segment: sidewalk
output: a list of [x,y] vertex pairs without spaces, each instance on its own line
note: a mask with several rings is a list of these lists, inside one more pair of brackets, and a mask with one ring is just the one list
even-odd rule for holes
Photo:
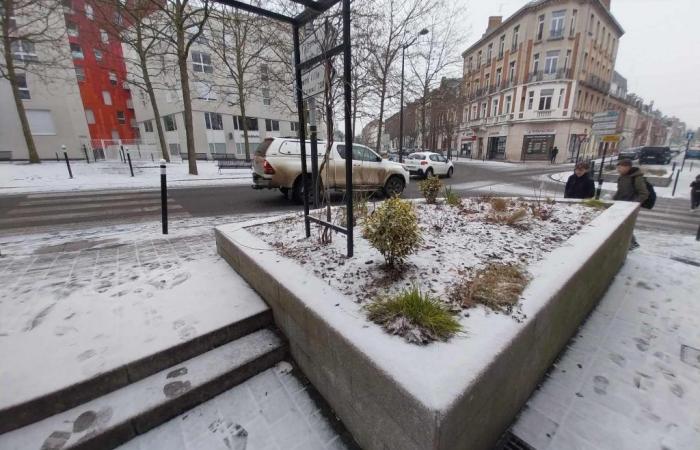
[[636,232],[641,248],[630,253],[625,264],[599,305],[584,325],[537,392],[531,397],[513,429],[514,434],[538,450],[582,449],[601,450],[687,449],[694,450],[700,448],[700,306],[697,293],[700,288],[700,243],[688,236]]

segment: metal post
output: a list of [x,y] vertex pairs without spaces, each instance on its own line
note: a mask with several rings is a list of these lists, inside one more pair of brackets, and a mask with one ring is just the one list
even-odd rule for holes
[[60,161],[58,152],[55,152],[56,157],[56,161],[58,162]]
[[120,145],[120,149],[119,151],[120,157],[120,161],[122,162],[126,162],[124,155],[124,150],[123,145]]
[[69,178],[72,179],[73,177],[72,172],[65,145],[62,145],[61,147],[63,151],[64,157],[67,167],[69,175]]
[[[301,180],[303,191],[303,197],[305,224],[305,231],[306,237],[310,237],[310,222],[308,218],[309,213],[308,192],[306,185],[307,171],[305,138],[306,140],[306,129],[303,98],[303,85],[300,67],[300,53],[299,30],[299,25],[293,24],[293,35],[294,57],[296,88],[296,99],[299,121],[299,132],[301,156],[301,163],[302,169]],[[346,153],[352,154],[351,148]]]
[[152,153],[151,156],[152,162],[154,162],[154,157]]
[[599,199],[601,194],[603,181],[603,171],[605,163],[607,148],[604,147],[602,159],[599,170],[598,187],[596,191],[596,199]]
[[690,139],[688,139],[686,145],[686,150],[684,154],[684,156],[681,167],[681,171],[683,171],[685,162],[687,157],[687,154],[689,149]]
[[700,241],[700,226],[699,224],[698,229],[696,236],[696,241]]
[[674,161],[672,167],[672,173],[676,172],[675,171],[677,162]]
[[126,151],[126,153],[128,161],[131,177],[134,177],[134,175],[132,163],[129,150],[127,146]]
[[672,197],[675,196],[675,193],[679,178],[680,173],[682,170],[682,169],[676,172],[676,178],[674,184],[674,186],[672,192]]
[[83,143],[82,147],[84,151],[86,159],[86,163],[88,164],[90,163],[86,146]]
[[354,226],[353,199],[352,162],[352,153],[353,136],[351,119],[352,115],[351,105],[352,101],[351,68],[352,70],[350,15],[350,0],[342,0],[343,30],[343,37],[344,49],[343,60],[344,76],[343,74],[344,96],[345,129],[346,165],[346,206],[347,228],[347,257],[353,257],[353,230]]
[[168,222],[167,199],[167,190],[166,167],[166,162],[163,158],[160,161],[160,170],[161,192],[161,199],[162,221],[162,234],[168,234]]
[[318,152],[317,137],[316,110],[316,104],[314,96],[308,99],[309,115],[310,147],[311,147],[311,165],[313,197],[313,208],[316,209],[319,207],[319,196],[320,188],[318,191],[319,181]]
[[399,162],[402,163],[403,161],[403,115],[404,93],[404,74],[405,56],[405,52],[406,46],[402,46],[402,53],[401,78],[400,101],[400,114],[399,121],[400,119],[399,130]]

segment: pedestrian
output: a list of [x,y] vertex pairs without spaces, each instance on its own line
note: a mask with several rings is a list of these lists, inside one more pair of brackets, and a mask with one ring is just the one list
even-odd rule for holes
[[[638,167],[632,167],[632,161],[628,159],[622,159],[618,161],[617,168],[618,173],[617,190],[613,198],[615,200],[636,202],[640,204],[644,203],[649,198],[650,194],[643,173]],[[640,247],[634,235],[632,235],[632,240],[630,246],[630,250]]]
[[556,158],[558,154],[559,151],[557,147],[555,145],[550,151],[550,160],[551,164],[555,164],[556,162]]
[[695,180],[690,184],[691,190],[691,210],[697,209],[700,205],[700,175],[697,175]]
[[565,198],[584,199],[593,197],[595,193],[595,187],[594,182],[590,177],[588,173],[589,167],[588,163],[582,161],[576,164],[574,172],[568,179],[565,188]]

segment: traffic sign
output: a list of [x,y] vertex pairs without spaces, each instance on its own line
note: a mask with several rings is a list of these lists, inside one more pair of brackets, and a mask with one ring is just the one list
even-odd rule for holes
[[689,141],[694,139],[695,135],[695,133],[691,131],[687,133],[686,139],[689,140]]
[[597,123],[593,124],[591,129],[595,132],[596,131],[606,130],[611,129],[615,130],[617,127],[617,123],[615,122],[600,122],[602,123]]
[[593,123],[610,122],[617,122],[619,118],[619,112],[612,110],[608,111],[597,113],[593,115]]
[[614,143],[620,142],[621,138],[621,136],[619,135],[605,135],[607,136],[603,136],[602,139],[603,142]]
[[[333,27],[328,27],[328,33],[326,33],[326,25],[308,31],[300,46],[300,62],[303,63],[312,59],[320,55],[324,52],[334,47],[336,44],[338,33]],[[325,65],[321,63],[302,72],[303,97],[308,98],[323,93],[325,85]]]

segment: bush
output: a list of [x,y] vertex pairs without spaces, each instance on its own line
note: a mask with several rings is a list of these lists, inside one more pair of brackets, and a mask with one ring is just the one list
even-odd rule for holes
[[505,199],[501,198],[493,198],[489,200],[493,210],[501,212],[506,210],[507,208],[507,203]]
[[437,176],[430,176],[424,180],[419,183],[419,189],[428,204],[432,204],[436,203],[437,197],[442,187],[442,183]]
[[404,261],[407,256],[416,251],[422,243],[422,239],[418,222],[412,203],[396,198],[389,198],[364,220],[364,236],[374,248],[378,250],[384,257],[388,266],[393,267]]
[[471,280],[464,279],[452,289],[450,296],[453,301],[467,308],[482,304],[496,311],[511,314],[528,282],[527,274],[518,266],[509,264],[491,264],[477,272]]
[[396,296],[378,299],[366,306],[368,317],[371,321],[380,325],[390,333],[401,336],[409,342],[419,344],[426,344],[435,340],[445,341],[462,330],[461,325],[447,307],[438,298],[434,298],[427,294],[423,294],[415,287],[409,290],[405,290]]
[[445,187],[444,192],[444,197],[447,204],[454,207],[458,207],[462,206],[462,198],[449,187]]

